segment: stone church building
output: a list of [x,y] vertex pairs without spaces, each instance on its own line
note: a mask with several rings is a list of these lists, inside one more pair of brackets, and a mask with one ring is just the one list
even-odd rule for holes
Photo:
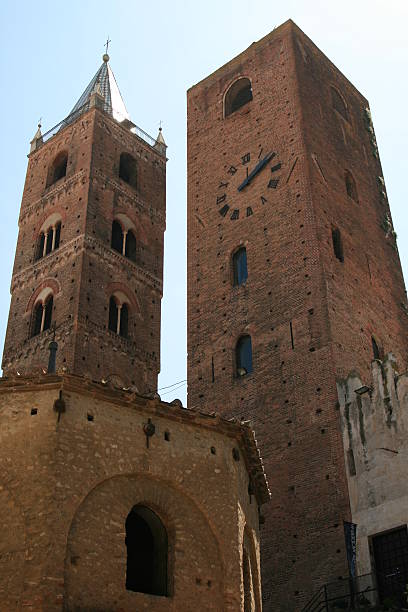
[[161,401],[157,393],[166,208],[166,145],[161,129],[154,139],[130,121],[107,56],[67,118],[44,135],[39,128],[32,141],[21,207],[0,391],[0,610],[131,612],[149,611],[286,612],[321,609],[321,593],[342,592],[343,601],[364,593],[370,603],[401,595],[408,580],[408,501],[407,468],[408,388],[407,365],[407,301],[391,216],[368,102],[292,21],[288,21],[188,91],[188,407]]

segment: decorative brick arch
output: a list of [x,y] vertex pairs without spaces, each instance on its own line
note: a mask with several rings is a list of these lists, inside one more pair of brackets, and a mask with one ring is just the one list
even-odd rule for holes
[[55,297],[60,291],[60,285],[57,280],[52,278],[48,278],[43,281],[32,294],[27,304],[26,311],[24,312],[28,313],[31,312],[34,305],[38,297],[42,290],[48,287],[50,288],[54,296]]
[[[200,574],[211,583],[212,609],[222,610],[229,594],[224,592],[224,580],[225,563],[220,545],[208,518],[191,497],[169,482],[144,474],[114,475],[97,484],[84,498],[75,512],[67,534],[64,582],[65,586],[64,605],[70,610],[74,604],[83,609],[143,609],[147,607],[153,612],[158,612],[164,609],[193,609],[193,602],[199,596],[203,597],[202,588],[196,582],[196,568],[200,568]],[[168,592],[172,599],[153,598],[149,595],[125,590],[126,567],[125,522],[130,511],[137,505],[144,505],[153,510],[159,517],[166,529],[168,537]],[[170,607],[162,607],[167,600]],[[180,545],[184,552],[179,555]],[[178,590],[173,590],[176,582]]]
[[128,218],[134,226],[136,235],[136,239],[146,245],[148,244],[148,241],[146,232],[138,217],[131,211],[126,208],[122,207],[116,209],[112,215],[112,223],[118,216],[120,219],[120,214]]
[[105,291],[108,301],[115,292],[123,293],[127,298],[134,314],[136,314],[140,317],[142,316],[140,306],[137,298],[124,283],[118,282],[114,282],[107,285]]
[[65,223],[66,219],[66,212],[63,207],[56,207],[51,211],[49,211],[40,216],[33,230],[33,240],[35,241],[41,231],[41,229],[48,218],[52,217],[54,215],[58,215],[61,219],[61,223]]

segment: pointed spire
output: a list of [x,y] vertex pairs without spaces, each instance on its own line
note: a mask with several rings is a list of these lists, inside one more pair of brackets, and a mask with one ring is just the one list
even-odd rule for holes
[[162,129],[161,125],[160,124],[159,130],[158,137],[157,135],[155,146],[162,154],[165,154],[167,146],[163,136]]
[[33,138],[30,142],[30,154],[34,151],[43,143],[43,139],[41,131],[41,124],[39,121],[37,130]]
[[158,135],[156,139],[156,143],[159,144],[163,144],[161,145],[167,146],[164,139],[162,131],[162,127],[160,125]]
[[111,68],[109,64],[109,56],[106,52],[103,56],[103,62],[102,64],[84,91],[71,111],[69,117],[74,114],[85,112],[90,107],[90,99],[95,93],[103,98],[102,106],[104,111],[108,113],[119,122],[130,119]]

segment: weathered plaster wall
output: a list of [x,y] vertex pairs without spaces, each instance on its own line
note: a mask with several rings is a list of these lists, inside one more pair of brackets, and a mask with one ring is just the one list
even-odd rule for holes
[[[408,518],[408,377],[406,373],[398,375],[394,358],[389,354],[383,362],[376,360],[372,362],[371,371],[372,377],[370,381],[362,381],[356,373],[351,373],[346,380],[338,383],[339,398],[343,433],[344,449],[353,522],[357,523],[357,569],[359,574],[370,573],[373,569],[369,544],[371,536],[407,524]],[[355,472],[354,476],[350,450],[354,456]]]

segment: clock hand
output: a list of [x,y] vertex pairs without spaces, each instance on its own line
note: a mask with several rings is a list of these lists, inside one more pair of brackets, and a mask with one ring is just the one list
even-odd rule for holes
[[258,163],[248,176],[245,179],[238,187],[238,191],[242,191],[250,182],[265,166],[276,154],[275,152],[271,152],[260,161]]

